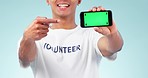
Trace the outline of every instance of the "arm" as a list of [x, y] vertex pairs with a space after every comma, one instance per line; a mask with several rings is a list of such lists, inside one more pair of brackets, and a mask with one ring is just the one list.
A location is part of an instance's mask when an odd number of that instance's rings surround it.
[[[112, 55], [117, 52], [121, 50], [123, 45], [123, 40], [118, 30], [114, 21], [113, 20], [113, 25], [108, 27], [98, 27], [94, 28], [95, 31], [104, 35], [102, 38], [100, 38], [97, 44], [97, 45], [101, 52], [103, 56], [107, 57]], [[99, 6], [100, 7], [94, 7], [89, 11], [98, 11], [105, 10], [103, 7]]]
[[98, 47], [100, 50], [103, 56], [108, 57], [106, 56], [110, 56], [115, 53], [121, 50], [123, 45], [123, 40], [119, 32], [117, 31], [113, 33], [106, 36], [103, 36], [98, 42]]
[[57, 23], [58, 21], [54, 19], [48, 19], [44, 17], [37, 17], [32, 23], [25, 31], [22, 39], [20, 43], [19, 51], [18, 55], [19, 55], [20, 62], [22, 63], [23, 67], [26, 67], [30, 65], [30, 61], [31, 63], [34, 59], [35, 61], [35, 58], [37, 54], [37, 48], [35, 42], [37, 40], [39, 40], [46, 36], [47, 36], [47, 34], [49, 26], [48, 27], [49, 23]]
[[30, 65], [30, 62], [34, 60], [36, 55], [37, 55], [36, 46], [35, 41], [31, 39], [28, 39], [24, 37], [23, 38], [20, 43], [19, 52], [19, 58], [24, 68], [25, 67], [26, 67]]

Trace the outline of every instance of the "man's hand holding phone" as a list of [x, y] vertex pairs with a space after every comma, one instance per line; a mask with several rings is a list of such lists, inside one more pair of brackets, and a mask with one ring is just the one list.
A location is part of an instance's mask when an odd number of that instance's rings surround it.
[[[94, 27], [94, 29], [95, 31], [100, 33], [104, 35], [108, 35], [112, 33], [114, 33], [118, 31], [116, 27], [115, 23], [112, 19], [112, 25], [110, 26], [106, 26], [96, 27], [98, 26]], [[104, 8], [100, 6], [98, 7], [94, 7], [90, 10], [88, 10], [94, 12], [101, 11], [105, 11], [105, 8]]]
[[[114, 21], [112, 19], [112, 25], [111, 26], [97, 27], [94, 28], [95, 31], [104, 35], [104, 36], [99, 39], [97, 45], [101, 52], [103, 56], [108, 57], [112, 56], [113, 54], [114, 56], [114, 52], [115, 53], [121, 50], [121, 49], [123, 45], [123, 40], [116, 26]], [[103, 11], [106, 9], [100, 6], [98, 7], [93, 7], [90, 11], [96, 12], [97, 11]]]

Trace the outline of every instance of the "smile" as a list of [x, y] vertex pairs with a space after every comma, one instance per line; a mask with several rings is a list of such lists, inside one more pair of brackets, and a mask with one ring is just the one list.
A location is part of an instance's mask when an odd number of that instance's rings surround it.
[[69, 4], [65, 3], [61, 3], [56, 5], [59, 7], [63, 7], [64, 8], [65, 7], [66, 8], [70, 6]]

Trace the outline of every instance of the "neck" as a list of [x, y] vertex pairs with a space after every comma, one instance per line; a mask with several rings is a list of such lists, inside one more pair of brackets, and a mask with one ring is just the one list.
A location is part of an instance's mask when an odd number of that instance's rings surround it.
[[72, 29], [76, 27], [75, 20], [75, 16], [71, 16], [63, 17], [65, 16], [61, 17], [52, 17], [55, 19], [59, 19], [61, 21], [58, 23], [53, 23], [51, 27], [53, 29]]

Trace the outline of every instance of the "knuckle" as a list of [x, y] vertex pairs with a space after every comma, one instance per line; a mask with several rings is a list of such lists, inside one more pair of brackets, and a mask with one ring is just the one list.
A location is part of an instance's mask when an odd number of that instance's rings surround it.
[[47, 31], [48, 32], [49, 32], [48, 28]]
[[48, 30], [44, 30], [44, 33], [48, 33], [50, 31]]
[[42, 38], [43, 37], [47, 36], [47, 32], [46, 34], [43, 34]]
[[35, 27], [37, 29], [39, 29], [40, 25], [38, 24], [36, 24]]
[[36, 30], [37, 35], [39, 35], [40, 34], [40, 30]]
[[47, 33], [44, 35], [47, 36]]
[[34, 24], [38, 23], [38, 20], [36, 18], [33, 22]]

